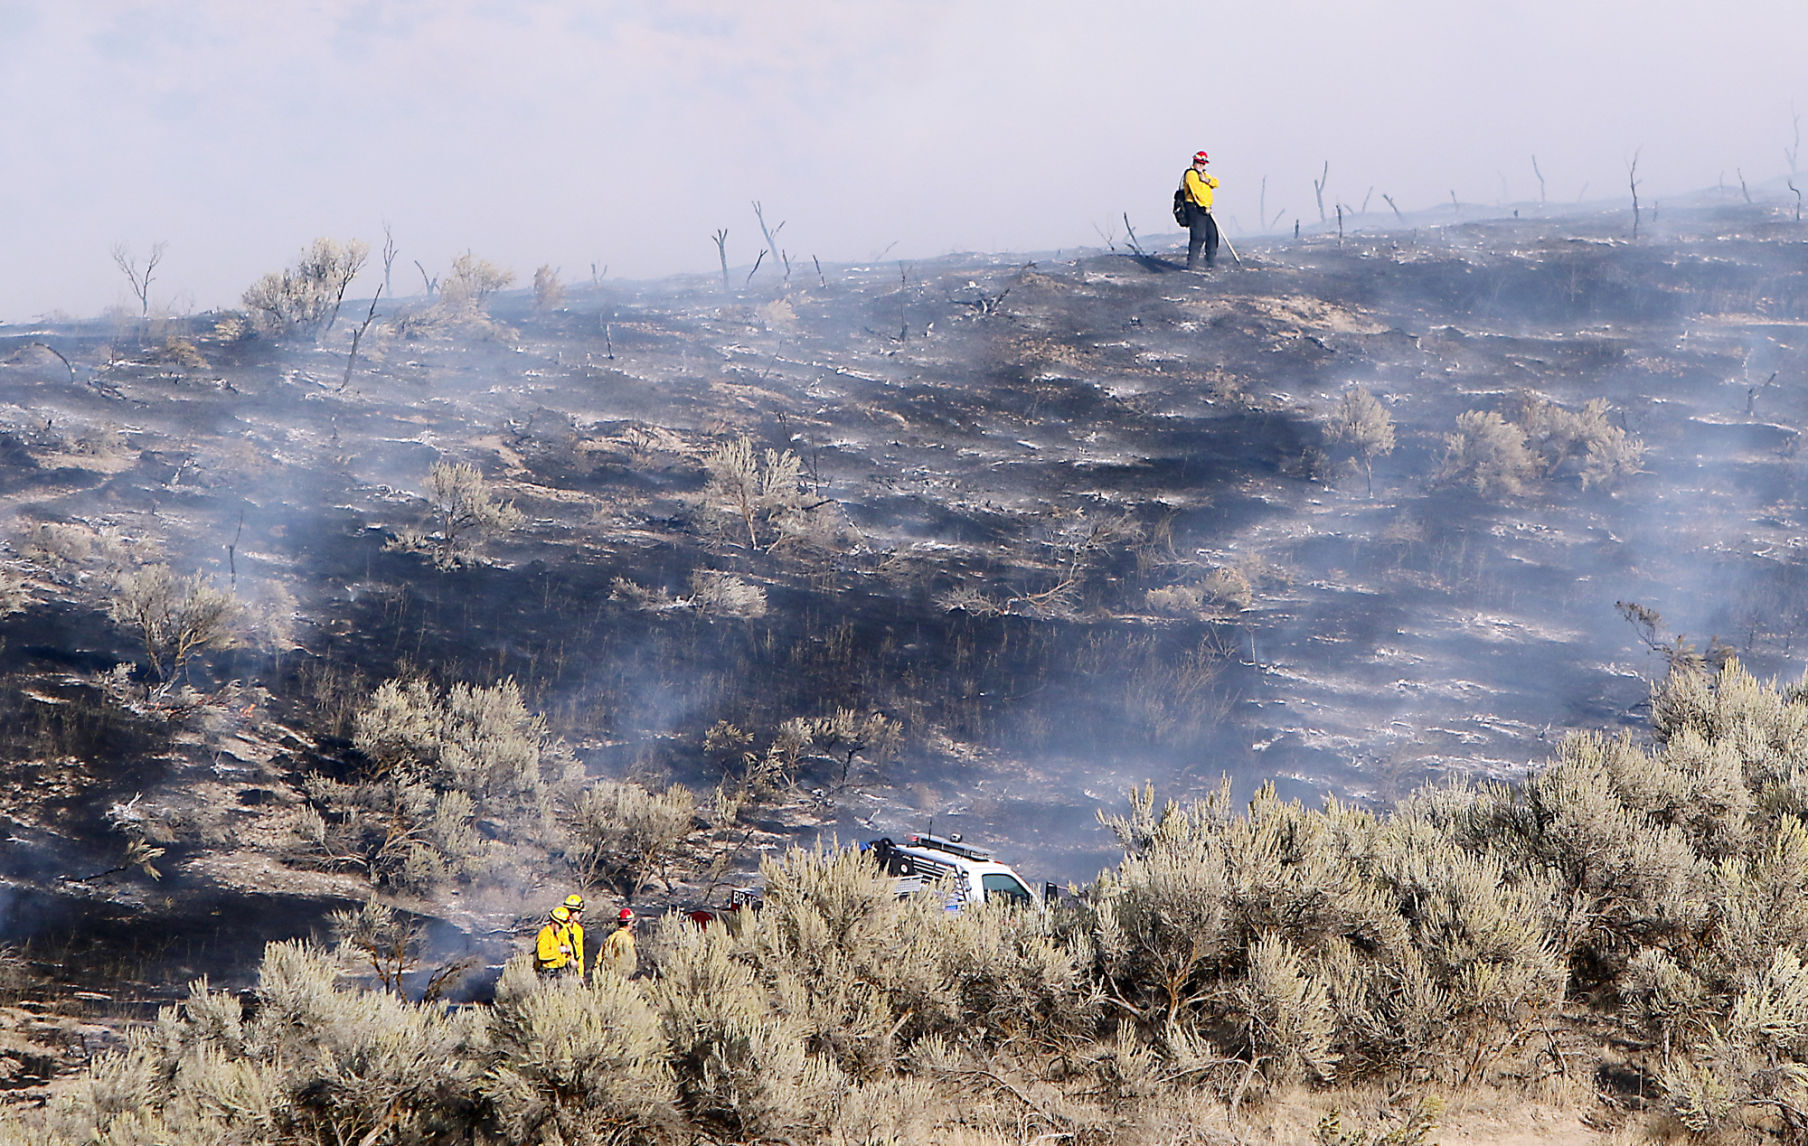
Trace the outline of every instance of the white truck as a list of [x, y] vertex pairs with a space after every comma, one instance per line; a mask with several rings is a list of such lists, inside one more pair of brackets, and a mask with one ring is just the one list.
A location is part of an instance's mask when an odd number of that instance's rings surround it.
[[[894, 890], [900, 897], [922, 893], [942, 896], [948, 911], [956, 911], [968, 904], [1001, 901], [1027, 907], [1053, 906], [1060, 891], [1055, 883], [1045, 883], [1036, 891], [1009, 866], [995, 861], [988, 851], [963, 844], [959, 835], [943, 837], [925, 833], [907, 836], [902, 844], [885, 837], [859, 845], [861, 852], [873, 858], [894, 881]], [[698, 927], [721, 923], [736, 930], [744, 918], [742, 911], [757, 912], [763, 908], [764, 894], [760, 887], [733, 891], [725, 908], [698, 907], [685, 912]]]
[[997, 862], [988, 851], [963, 844], [959, 835], [943, 837], [925, 833], [907, 836], [901, 844], [886, 837], [861, 845], [889, 875], [895, 877], [895, 888], [900, 896], [929, 891], [945, 896], [948, 910], [957, 910], [968, 904], [1003, 901], [1025, 906], [1052, 905], [1058, 889], [1052, 882], [1035, 891], [1010, 866]]

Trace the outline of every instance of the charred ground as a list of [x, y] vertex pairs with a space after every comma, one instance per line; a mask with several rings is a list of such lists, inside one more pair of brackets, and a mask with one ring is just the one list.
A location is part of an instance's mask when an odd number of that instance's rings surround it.
[[[905, 741], [889, 760], [808, 758], [786, 794], [755, 812], [738, 864], [781, 838], [863, 838], [927, 825], [995, 842], [1032, 875], [1085, 880], [1111, 857], [1093, 813], [1145, 779], [1177, 797], [1234, 781], [1383, 802], [1438, 774], [1522, 776], [1570, 729], [1642, 729], [1646, 678], [1662, 667], [1614, 607], [1640, 601], [1699, 644], [1718, 634], [1758, 673], [1791, 675], [1808, 605], [1802, 555], [1804, 234], [1791, 219], [1755, 208], [1667, 210], [1663, 230], [1629, 242], [1619, 216], [1497, 222], [1258, 245], [1208, 278], [1110, 252], [943, 259], [721, 281], [572, 286], [554, 309], [503, 293], [480, 323], [429, 324], [425, 297], [382, 310], [348, 379], [346, 320], [318, 344], [250, 337], [226, 315], [0, 329], [0, 485], [24, 607], [0, 623], [8, 940], [40, 974], [104, 991], [170, 987], [203, 971], [230, 982], [265, 939], [303, 933], [369, 889], [356, 875], [301, 870], [286, 861], [307, 775], [355, 773], [349, 715], [381, 680], [418, 673], [441, 685], [515, 679], [592, 775], [682, 782], [706, 794], [736, 762], [702, 746], [723, 720], [766, 740], [784, 719], [848, 708], [897, 720]], [[293, 638], [196, 661], [186, 699], [140, 704], [146, 658], [81, 580], [53, 576], [32, 545], [45, 522], [98, 530], [283, 614]], [[1641, 473], [1587, 486], [1561, 465], [1510, 497], [1437, 478], [1460, 413], [1514, 410], [1532, 396], [1573, 411], [1604, 398], [1614, 424], [1644, 443]], [[710, 452], [741, 437], [798, 459], [815, 529], [751, 545], [701, 512]], [[526, 519], [450, 569], [390, 544], [425, 517], [425, 477], [435, 461], [471, 463]], [[403, 901], [441, 924], [446, 946], [501, 949], [565, 873], [519, 872], [513, 901]], [[1326, 435], [1334, 403], [1353, 384], [1381, 398], [1399, 444], [1374, 462], [1373, 495]], [[159, 881], [122, 864], [116, 806], [133, 800], [160, 825]], [[711, 609], [692, 588], [702, 573], [762, 590], [764, 612]], [[149, 928], [170, 941], [110, 947], [100, 936]], [[104, 986], [75, 971], [114, 951]], [[1210, 584], [1181, 607], [1161, 591]], [[653, 900], [701, 894], [680, 878]]]

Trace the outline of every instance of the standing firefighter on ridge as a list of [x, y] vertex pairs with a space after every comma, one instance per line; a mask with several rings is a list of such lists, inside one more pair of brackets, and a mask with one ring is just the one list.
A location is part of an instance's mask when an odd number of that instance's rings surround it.
[[1203, 255], [1203, 268], [1210, 269], [1214, 264], [1220, 240], [1218, 228], [1212, 215], [1214, 192], [1221, 182], [1206, 170], [1209, 160], [1207, 151], [1196, 152], [1191, 167], [1184, 172], [1179, 197], [1184, 206], [1185, 220], [1189, 235], [1187, 270], [1198, 269]]

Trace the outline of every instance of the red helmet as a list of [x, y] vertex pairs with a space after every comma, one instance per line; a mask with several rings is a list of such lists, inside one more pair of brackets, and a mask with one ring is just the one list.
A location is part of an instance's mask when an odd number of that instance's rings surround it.
[[634, 913], [628, 907], [622, 907], [619, 912], [618, 919], [622, 922], [628, 922], [634, 918]]
[[1202, 150], [1197, 152], [1193, 158], [1193, 163], [1206, 163], [1210, 161], [1206, 151]]

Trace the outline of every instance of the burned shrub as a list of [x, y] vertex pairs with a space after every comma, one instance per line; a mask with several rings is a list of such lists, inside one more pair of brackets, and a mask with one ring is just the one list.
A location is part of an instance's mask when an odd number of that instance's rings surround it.
[[1360, 465], [1366, 477], [1369, 496], [1373, 496], [1373, 459], [1391, 453], [1395, 447], [1395, 429], [1393, 421], [1382, 404], [1364, 388], [1357, 386], [1345, 390], [1332, 414], [1326, 430], [1327, 440], [1346, 449], [1351, 462]]
[[191, 658], [204, 650], [228, 647], [238, 639], [237, 625], [247, 614], [241, 602], [230, 592], [216, 588], [205, 574], [196, 573], [183, 580], [166, 564], [153, 564], [128, 570], [118, 577], [107, 606], [112, 619], [136, 632], [158, 686], [154, 694], [161, 696], [185, 677]]
[[277, 337], [296, 335], [323, 336], [333, 325], [350, 282], [358, 275], [368, 255], [368, 245], [356, 239], [346, 243], [320, 237], [301, 253], [294, 267], [262, 277], [247, 290], [242, 299], [256, 329], [261, 333]]
[[472, 464], [437, 461], [430, 468], [426, 490], [427, 516], [421, 526], [398, 529], [387, 548], [429, 556], [437, 568], [451, 569], [477, 561], [483, 542], [518, 528], [526, 518], [511, 502], [500, 501], [490, 490], [480, 470]]
[[1481, 497], [1521, 495], [1536, 473], [1534, 458], [1528, 449], [1524, 430], [1494, 411], [1472, 411], [1459, 414], [1456, 432], [1446, 436], [1445, 454], [1434, 477], [1437, 483], [1468, 485]]

